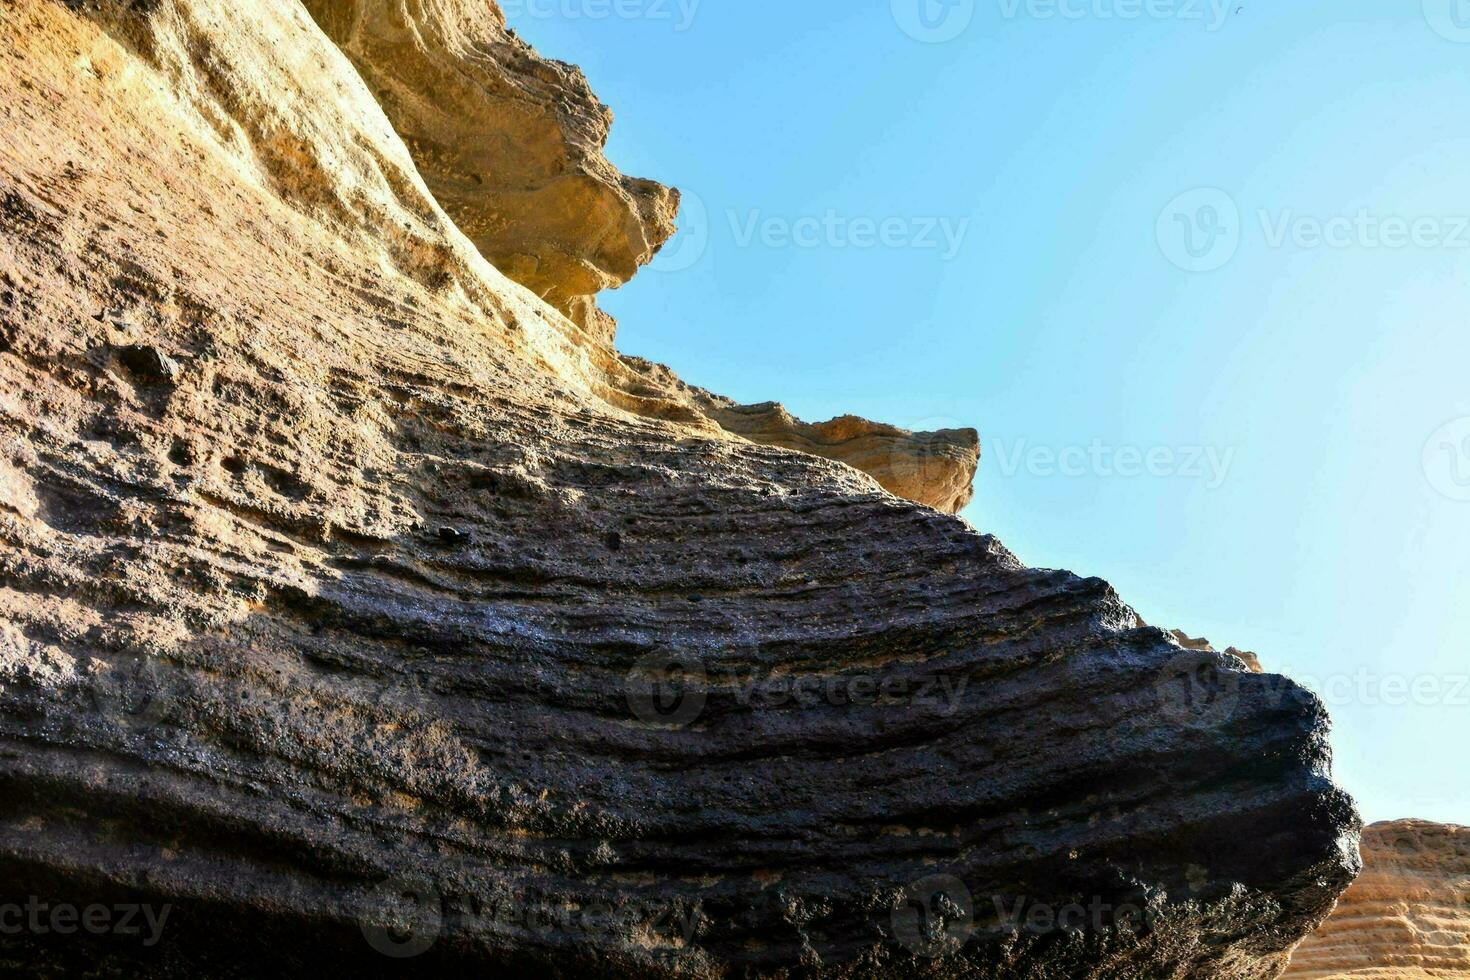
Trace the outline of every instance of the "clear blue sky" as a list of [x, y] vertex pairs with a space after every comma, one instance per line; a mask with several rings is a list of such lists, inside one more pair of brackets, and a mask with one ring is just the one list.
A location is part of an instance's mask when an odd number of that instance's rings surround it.
[[969, 519], [1033, 564], [1107, 577], [1147, 620], [1257, 651], [1268, 668], [1316, 680], [1334, 715], [1338, 774], [1372, 820], [1411, 816], [1470, 824], [1470, 588], [1470, 334], [1470, 8], [1455, 20], [1451, 1], [1345, 0], [1331, 4], [1144, 0], [835, 0], [511, 0], [511, 23], [548, 55], [579, 63], [617, 116], [609, 155], [625, 172], [656, 178], [698, 196], [708, 220], [692, 216], [662, 263], [604, 301], [622, 323], [621, 349], [668, 363], [690, 381], [745, 401], [779, 400], [810, 421], [850, 412], [911, 427], [974, 425], [986, 446]]

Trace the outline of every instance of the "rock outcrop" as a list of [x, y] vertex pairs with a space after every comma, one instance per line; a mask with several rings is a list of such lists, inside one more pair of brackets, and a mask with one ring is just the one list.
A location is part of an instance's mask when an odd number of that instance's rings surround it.
[[305, 0], [306, 6], [329, 37], [348, 55], [404, 140], [432, 193], [480, 250], [498, 269], [574, 320], [598, 341], [611, 342], [616, 324], [595, 306], [596, 293], [625, 284], [673, 234], [679, 194], [655, 182], [621, 175], [603, 155], [613, 118], [611, 111], [596, 98], [577, 66], [545, 59], [507, 29], [502, 10], [491, 0]]
[[[595, 97], [578, 67], [543, 58], [509, 29], [495, 0], [304, 0], [320, 26], [354, 63], [406, 144], [434, 197], [498, 270], [535, 293], [582, 328], [588, 344], [611, 345], [616, 324], [595, 305], [596, 293], [626, 283], [674, 233], [678, 193], [653, 181], [621, 175], [604, 156], [613, 113]], [[890, 492], [953, 514], [969, 502], [978, 461], [978, 437], [973, 430], [915, 433], [849, 416], [815, 426], [795, 419], [775, 404], [743, 406], [678, 381], [665, 367], [627, 357], [622, 365], [606, 365], [616, 387], [602, 395], [632, 412], [699, 424], [704, 416], [722, 429], [755, 442], [810, 452], [866, 471]]]
[[[1188, 650], [1212, 653], [1218, 652], [1207, 638], [1193, 638], [1183, 631], [1175, 629], [1170, 631], [1171, 636], [1183, 647]], [[1257, 654], [1253, 652], [1241, 650], [1233, 646], [1227, 648], [1224, 653], [1244, 661], [1250, 670], [1255, 673], [1262, 673], [1263, 669]]]
[[439, 976], [460, 972], [588, 976], [1273, 977], [1358, 871], [1353, 806], [1330, 781], [1325, 710], [1308, 692], [1146, 627], [1104, 581], [1031, 568], [960, 520], [894, 497], [848, 465], [732, 436], [682, 400], [637, 393], [634, 369], [488, 263], [445, 214], [358, 73], [295, 2], [10, 0], [0, 5], [0, 872], [6, 904], [168, 908], [157, 943], [118, 931], [0, 930], [4, 972], [142, 976]]
[[917, 434], [850, 415], [813, 425], [794, 418], [781, 404], [772, 402], [741, 406], [721, 397], [709, 407], [709, 414], [725, 429], [759, 443], [802, 451], [844, 462], [872, 475], [887, 491], [947, 513], [956, 513], [970, 503], [979, 455], [979, 437], [975, 429], [950, 429]]
[[1349, 889], [1328, 921], [1299, 947], [1285, 976], [1289, 980], [1326, 980], [1331, 977], [1358, 980], [1421, 980], [1470, 977], [1470, 828], [1408, 820], [1370, 825], [1362, 834], [1363, 874]]
[[918, 433], [848, 415], [815, 425], [796, 418], [777, 402], [745, 405], [683, 382], [665, 366], [634, 357], [621, 356], [617, 396], [628, 409], [664, 418], [714, 422], [721, 430], [759, 444], [797, 450], [847, 464], [874, 477], [889, 492], [947, 513], [957, 513], [970, 502], [980, 455], [979, 435], [975, 429], [952, 429]]

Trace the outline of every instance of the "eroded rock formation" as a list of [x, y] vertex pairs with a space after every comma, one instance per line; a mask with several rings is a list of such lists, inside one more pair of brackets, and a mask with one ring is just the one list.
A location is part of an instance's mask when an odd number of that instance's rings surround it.
[[[611, 345], [616, 324], [595, 306], [596, 293], [626, 283], [673, 234], [679, 194], [652, 181], [621, 175], [603, 154], [613, 117], [575, 66], [543, 58], [509, 30], [495, 0], [305, 0], [307, 9], [356, 66], [406, 144], [433, 195], [484, 255], [504, 274], [528, 288], [584, 329], [587, 344]], [[801, 422], [776, 405], [743, 406], [682, 383], [663, 367], [629, 357], [605, 366], [613, 386], [601, 394], [619, 406], [645, 415], [700, 424], [705, 417], [724, 430], [759, 443], [803, 450], [854, 466], [873, 476], [888, 491], [953, 514], [970, 501], [978, 459], [978, 438], [972, 429], [919, 434], [849, 416], [818, 425]]]
[[509, 30], [495, 0], [304, 0], [317, 22], [350, 58], [402, 137], [435, 197], [495, 267], [560, 310], [600, 341], [611, 342], [615, 324], [595, 306], [596, 293], [626, 283], [673, 234], [679, 194], [655, 182], [623, 175], [603, 156], [613, 116], [595, 96], [577, 66], [544, 59]]
[[1146, 627], [1104, 581], [1023, 567], [999, 542], [956, 519], [893, 497], [848, 465], [730, 436], [678, 392], [613, 354], [491, 266], [447, 218], [359, 75], [296, 3], [11, 1], [0, 4], [0, 871], [8, 895], [85, 905], [124, 900], [171, 906], [162, 941], [29, 930], [0, 936], [4, 968], [145, 976], [440, 976], [451, 970], [592, 976], [1272, 977], [1357, 871], [1355, 814], [1329, 779], [1326, 712], [1307, 692]]
[[[1210, 653], [1216, 652], [1215, 648], [1208, 639], [1191, 637], [1183, 631], [1175, 629], [1170, 631], [1173, 638], [1185, 649]], [[1250, 651], [1245, 651], [1232, 646], [1224, 650], [1225, 654], [1238, 658], [1245, 662], [1251, 671], [1255, 673], [1262, 673], [1263, 669], [1257, 654]]]
[[842, 462], [871, 475], [889, 492], [947, 513], [957, 513], [970, 502], [980, 455], [979, 435], [975, 429], [951, 429], [918, 433], [848, 415], [817, 424], [802, 422], [776, 402], [745, 405], [685, 383], [664, 366], [638, 358], [622, 356], [617, 398], [637, 398], [640, 403], [624, 403], [629, 409], [666, 418], [713, 421], [722, 430], [760, 444], [798, 450]]
[[1289, 980], [1326, 980], [1331, 977], [1358, 980], [1421, 980], [1470, 977], [1470, 828], [1408, 820], [1370, 825], [1362, 834], [1363, 874], [1349, 889], [1328, 921], [1298, 949], [1285, 976]]

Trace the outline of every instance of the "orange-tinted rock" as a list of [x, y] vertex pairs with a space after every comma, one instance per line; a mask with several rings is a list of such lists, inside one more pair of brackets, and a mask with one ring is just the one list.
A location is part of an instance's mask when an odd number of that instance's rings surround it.
[[883, 488], [896, 495], [948, 513], [956, 513], [970, 502], [980, 454], [980, 439], [975, 429], [950, 429], [933, 432], [913, 432], [849, 415], [814, 424], [795, 418], [778, 402], [744, 405], [683, 382], [665, 366], [625, 355], [621, 360], [619, 394], [630, 399], [626, 407], [648, 414], [707, 419], [724, 431], [760, 444], [797, 450], [847, 464], [872, 476]]
[[[1169, 632], [1179, 644], [1187, 650], [1212, 653], [1217, 651], [1207, 638], [1193, 638], [1181, 630], [1175, 629]], [[1223, 651], [1228, 655], [1236, 657], [1244, 661], [1253, 673], [1262, 673], [1263, 669], [1257, 654], [1253, 652], [1241, 650], [1232, 646]]]
[[1412, 820], [1372, 824], [1362, 834], [1363, 872], [1322, 927], [1299, 946], [1284, 977], [1288, 980], [1413, 980], [1470, 977], [1470, 828]]

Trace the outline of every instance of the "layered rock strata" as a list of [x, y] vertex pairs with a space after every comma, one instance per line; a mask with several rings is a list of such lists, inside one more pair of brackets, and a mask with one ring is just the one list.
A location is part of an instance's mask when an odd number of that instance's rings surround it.
[[1326, 980], [1331, 977], [1358, 980], [1422, 980], [1470, 977], [1470, 828], [1407, 820], [1370, 825], [1362, 835], [1363, 874], [1348, 890], [1325, 925], [1300, 945], [1285, 976], [1290, 980]]
[[630, 367], [487, 262], [446, 216], [357, 72], [296, 3], [14, 1], [0, 5], [0, 862], [8, 902], [168, 908], [160, 939], [30, 928], [0, 935], [6, 971], [149, 976], [441, 976], [453, 969], [586, 976], [1273, 977], [1358, 870], [1352, 803], [1330, 782], [1326, 712], [1307, 692], [1146, 627], [1104, 581], [1024, 567], [997, 540], [937, 511], [895, 498], [849, 465], [733, 437], [681, 403], [628, 392]]
[[913, 432], [849, 415], [816, 424], [802, 422], [776, 402], [745, 405], [683, 382], [665, 366], [622, 355], [618, 397], [639, 399], [643, 403], [626, 405], [643, 414], [661, 414], [655, 405], [669, 406], [663, 417], [675, 419], [708, 420], [724, 431], [756, 443], [797, 450], [847, 464], [870, 475], [887, 491], [946, 513], [957, 513], [971, 501], [980, 454], [979, 432], [967, 427], [928, 432]]
[[[1173, 638], [1185, 649], [1210, 653], [1216, 652], [1215, 648], [1207, 638], [1193, 638], [1183, 631], [1175, 629], [1170, 631]], [[1245, 651], [1232, 646], [1227, 648], [1224, 653], [1244, 661], [1252, 672], [1262, 673], [1263, 669], [1257, 654], [1250, 651]]]
[[[674, 233], [679, 193], [652, 181], [622, 175], [604, 156], [613, 113], [595, 97], [578, 67], [543, 58], [510, 30], [494, 0], [306, 0], [306, 6], [324, 31], [352, 61], [398, 131], [435, 198], [495, 268], [542, 298], [582, 328], [587, 345], [611, 345], [616, 324], [595, 305], [596, 293], [625, 284]], [[709, 420], [725, 431], [763, 444], [799, 449], [867, 471], [888, 491], [953, 514], [969, 502], [978, 461], [978, 438], [972, 429], [917, 434], [850, 416], [813, 426], [794, 418], [775, 404], [744, 406], [681, 383], [664, 367], [628, 357], [605, 365], [613, 386], [602, 395], [629, 411], [699, 424]]]
[[350, 58], [400, 134], [435, 197], [480, 250], [501, 272], [527, 287], [601, 341], [610, 342], [616, 325], [595, 306], [596, 293], [625, 284], [673, 233], [679, 193], [652, 181], [623, 175], [603, 155], [614, 116], [596, 97], [578, 67], [543, 58], [507, 28], [503, 12], [492, 0], [304, 0], [322, 29]]

